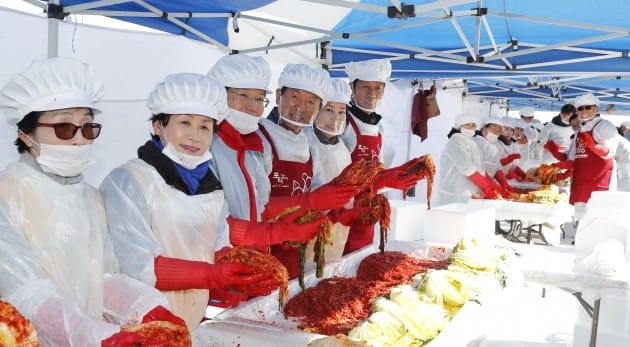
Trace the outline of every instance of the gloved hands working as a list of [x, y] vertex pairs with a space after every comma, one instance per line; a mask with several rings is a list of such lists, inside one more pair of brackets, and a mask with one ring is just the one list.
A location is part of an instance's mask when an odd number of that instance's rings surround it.
[[[166, 347], [170, 346], [172, 342], [156, 338], [142, 336], [138, 333], [120, 330], [121, 331], [102, 341], [100, 346], [105, 347], [136, 346], [140, 343], [142, 346], [161, 347]], [[144, 315], [141, 323], [146, 323], [154, 321], [167, 321], [181, 326], [186, 327], [185, 321], [179, 317], [176, 316], [164, 307], [160, 305], [155, 307]]]
[[156, 278], [157, 278], [155, 287], [160, 290], [206, 289], [213, 290], [233, 290], [251, 296], [262, 296], [267, 295], [280, 285], [271, 272], [261, 272], [255, 268], [247, 265], [236, 263], [212, 264], [202, 261], [195, 261], [157, 256], [154, 263]]
[[507, 156], [501, 159], [500, 160], [501, 164], [504, 166], [509, 164], [515, 160], [522, 158], [520, 157], [522, 156], [518, 153], [512, 153]]
[[329, 219], [335, 223], [339, 223], [346, 226], [359, 226], [372, 225], [371, 221], [362, 221], [361, 216], [363, 214], [367, 214], [372, 209], [369, 207], [356, 207], [348, 209], [342, 208], [334, 210], [331, 210], [328, 214]]
[[551, 153], [553, 157], [560, 161], [565, 161], [567, 158], [567, 154], [560, 151], [559, 147], [554, 141], [550, 140], [548, 140], [543, 147], [546, 150]]
[[355, 187], [343, 186], [339, 186], [328, 184], [326, 184], [313, 191], [304, 193], [301, 197], [299, 205], [314, 210], [328, 210], [342, 207], [348, 203], [360, 191]]
[[504, 192], [508, 194], [509, 195], [505, 196], [502, 191], [502, 195], [506, 198], [512, 193], [516, 193], [516, 189], [510, 185], [507, 181], [506, 175], [505, 174], [502, 170], [498, 170], [495, 174], [495, 177], [499, 183], [501, 188], [505, 191]]
[[289, 214], [276, 222], [253, 222], [234, 218], [230, 216], [227, 219], [229, 227], [230, 241], [232, 245], [239, 246], [268, 246], [283, 243], [284, 241], [301, 242], [307, 241], [314, 237], [320, 225], [326, 220], [325, 216], [317, 219], [311, 222], [301, 224], [295, 221], [307, 212], [307, 209], [301, 208], [296, 211]]
[[572, 170], [573, 168], [573, 161], [571, 160], [567, 160], [563, 161], [557, 162], [550, 164], [550, 165], [558, 168], [562, 170]]
[[487, 178], [486, 176], [478, 172], [476, 172], [468, 176], [475, 185], [481, 189], [485, 198], [490, 199], [496, 199], [501, 197], [501, 194], [494, 189], [496, 189], [493, 185]]
[[374, 192], [378, 192], [380, 189], [387, 188], [398, 189], [396, 190], [406, 191], [414, 187], [418, 180], [418, 178], [415, 174], [406, 172], [405, 170], [400, 167], [394, 167], [396, 168], [387, 169], [380, 172], [376, 177], [372, 187]]
[[609, 150], [606, 146], [596, 143], [595, 140], [590, 132], [584, 132], [582, 133], [581, 133], [583, 141], [586, 147], [590, 149], [592, 152], [601, 157], [604, 157], [608, 155], [609, 151]]

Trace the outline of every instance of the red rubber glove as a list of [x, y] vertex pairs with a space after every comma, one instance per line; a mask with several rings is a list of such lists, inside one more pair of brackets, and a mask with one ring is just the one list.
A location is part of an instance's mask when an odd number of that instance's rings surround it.
[[495, 175], [495, 177], [499, 183], [502, 189], [506, 191], [508, 194], [508, 196], [503, 196], [505, 197], [509, 197], [509, 193], [514, 193], [517, 191], [507, 182], [507, 178], [502, 170], [498, 170]]
[[513, 153], [501, 159], [500, 160], [501, 164], [504, 166], [509, 164], [515, 160], [522, 158], [520, 157], [522, 156], [518, 153]]
[[488, 181], [485, 176], [478, 172], [476, 172], [471, 175], [467, 177], [478, 187], [482, 190], [484, 196], [489, 199], [495, 199], [500, 195], [495, 192], [492, 186]]
[[596, 143], [591, 133], [589, 132], [586, 132], [582, 133], [583, 137], [583, 141], [586, 147], [587, 147], [597, 155], [601, 157], [604, 157], [608, 155], [609, 151], [609, 150], [606, 146]]
[[279, 215], [287, 209], [297, 206], [301, 206], [300, 203], [301, 196], [271, 196], [269, 200], [265, 206], [261, 216], [263, 220], [270, 220], [274, 218]]
[[232, 289], [251, 296], [267, 295], [279, 285], [270, 272], [259, 272], [253, 267], [247, 265], [234, 263], [218, 264], [211, 264], [201, 261], [194, 261], [157, 256], [154, 263], [156, 278], [156, 288], [163, 291], [175, 290], [198, 289], [220, 290], [225, 289]]
[[246, 295], [233, 292], [220, 290], [210, 291], [209, 305], [219, 307], [225, 308], [236, 307], [239, 303], [248, 299], [248, 296]]
[[516, 180], [520, 182], [526, 180], [527, 174], [520, 167], [516, 166], [509, 171], [507, 177], [508, 179], [512, 179]]
[[314, 237], [320, 225], [327, 219], [326, 215], [309, 223], [299, 224], [295, 221], [308, 211], [304, 209], [300, 209], [275, 222], [252, 222], [228, 216], [227, 221], [229, 226], [230, 244], [237, 246], [266, 246], [280, 244], [285, 241], [300, 242], [308, 241]]
[[342, 208], [330, 211], [328, 215], [329, 219], [335, 223], [339, 223], [346, 226], [358, 226], [371, 225], [374, 223], [368, 223], [361, 221], [360, 217], [362, 213], [369, 213], [371, 207], [353, 207], [355, 208], [348, 209]]
[[496, 196], [497, 199], [502, 198], [506, 198], [510, 196], [510, 193], [506, 190], [496, 181], [487, 173], [486, 173], [485, 177], [495, 193], [498, 193], [498, 196]]
[[167, 321], [182, 326], [186, 326], [185, 321], [179, 317], [175, 315], [164, 307], [159, 305], [154, 308], [145, 314], [142, 320], [142, 323], [146, 323], [154, 321]]
[[573, 173], [573, 169], [568, 169], [567, 171], [561, 172], [556, 175], [556, 182], [567, 179], [567, 178], [571, 177]]
[[358, 193], [358, 189], [356, 187], [342, 186], [338, 186], [326, 184], [313, 191], [304, 193], [301, 197], [299, 205], [314, 210], [327, 210], [339, 208], [345, 205]]
[[571, 160], [565, 160], [567, 161], [562, 161], [550, 164], [550, 165], [558, 168], [562, 170], [572, 170], [573, 168], [573, 161]]
[[391, 188], [403, 191], [407, 191], [413, 187], [414, 187], [418, 180], [418, 177], [414, 174], [407, 173], [407, 172], [398, 168], [393, 168], [391, 169], [383, 170], [376, 176], [373, 185], [373, 191], [377, 192], [381, 189], [386, 188]]
[[144, 337], [134, 332], [121, 331], [100, 342], [102, 347], [110, 347], [133, 346], [160, 347], [168, 347], [172, 345], [172, 342], [148, 337]]

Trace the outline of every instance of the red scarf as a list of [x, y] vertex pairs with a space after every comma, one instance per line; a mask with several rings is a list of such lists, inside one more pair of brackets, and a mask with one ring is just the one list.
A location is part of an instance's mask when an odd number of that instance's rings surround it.
[[240, 169], [246, 182], [248, 193], [250, 208], [250, 221], [257, 221], [257, 213], [255, 195], [255, 190], [249, 173], [245, 165], [245, 154], [247, 150], [258, 152], [263, 152], [263, 145], [262, 140], [259, 135], [255, 132], [246, 135], [242, 135], [231, 126], [228, 121], [224, 121], [219, 124], [217, 131], [217, 135], [223, 140], [226, 145], [237, 152], [237, 161]]

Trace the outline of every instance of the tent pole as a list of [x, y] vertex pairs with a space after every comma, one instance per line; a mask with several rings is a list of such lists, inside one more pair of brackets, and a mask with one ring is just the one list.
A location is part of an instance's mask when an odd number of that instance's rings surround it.
[[59, 20], [52, 14], [50, 12], [51, 7], [58, 6], [59, 4], [59, 0], [50, 0], [48, 8], [48, 33], [47, 58], [53, 58], [58, 56], [59, 24]]

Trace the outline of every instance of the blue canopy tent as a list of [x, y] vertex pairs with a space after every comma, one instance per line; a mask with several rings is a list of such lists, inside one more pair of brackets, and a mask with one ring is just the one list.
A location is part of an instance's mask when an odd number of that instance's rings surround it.
[[[221, 0], [216, 1], [168, 0], [51, 0], [47, 3], [36, 0], [24, 0], [46, 8], [51, 18], [62, 18], [68, 13], [104, 15], [210, 43], [230, 53], [249, 53], [308, 46], [313, 61], [327, 66], [333, 76], [344, 76], [343, 67], [349, 61], [382, 58], [391, 59], [393, 66], [393, 78], [407, 78], [421, 80], [446, 79], [462, 79], [466, 81], [466, 95], [476, 95], [486, 99], [501, 99], [516, 107], [528, 105], [541, 109], [556, 109], [581, 94], [591, 91], [602, 100], [602, 107], [630, 110], [630, 30], [627, 17], [630, 13], [630, 2], [626, 0], [609, 0], [595, 4], [586, 0], [527, 1], [493, 0], [476, 1], [464, 0], [415, 0], [405, 3], [395, 0], [363, 0], [359, 2], [346, 0]], [[324, 18], [339, 11], [349, 12], [342, 20], [329, 27], [302, 24], [308, 17]], [[249, 42], [246, 33], [239, 34], [239, 26], [254, 25], [268, 38], [263, 41]], [[286, 8], [297, 5], [319, 5], [320, 14]], [[295, 39], [295, 32], [308, 33], [302, 38]]]

